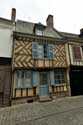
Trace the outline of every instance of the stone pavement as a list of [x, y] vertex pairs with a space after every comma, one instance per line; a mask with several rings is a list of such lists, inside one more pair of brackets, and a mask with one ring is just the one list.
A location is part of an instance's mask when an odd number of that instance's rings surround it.
[[0, 125], [83, 125], [83, 96], [78, 96], [80, 97], [67, 97], [62, 99], [58, 99], [53, 101], [40, 103], [41, 102], [35, 102], [30, 104], [26, 104], [16, 105], [11, 107], [3, 108], [0, 109]]

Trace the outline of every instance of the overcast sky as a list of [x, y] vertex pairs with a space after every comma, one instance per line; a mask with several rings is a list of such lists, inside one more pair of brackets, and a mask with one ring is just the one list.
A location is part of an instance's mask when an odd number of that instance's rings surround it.
[[57, 30], [65, 32], [78, 33], [80, 32], [80, 30], [83, 26], [83, 0], [0, 0], [0, 17], [6, 18], [10, 19], [11, 17], [11, 8], [15, 7], [17, 11], [16, 18], [19, 19], [20, 19], [32, 22], [40, 22], [44, 24], [46, 24], [46, 19], [48, 15], [49, 14], [54, 15], [54, 25]]

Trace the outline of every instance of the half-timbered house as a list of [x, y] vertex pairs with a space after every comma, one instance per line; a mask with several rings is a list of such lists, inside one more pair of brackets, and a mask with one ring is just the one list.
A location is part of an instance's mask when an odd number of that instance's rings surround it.
[[53, 21], [53, 16], [51, 15], [49, 15], [46, 21], [47, 25], [46, 26], [40, 23], [36, 24], [19, 20], [17, 21], [16, 26], [16, 30], [14, 33], [13, 44], [13, 48], [12, 67], [12, 74], [13, 83], [12, 98], [12, 103], [27, 102], [33, 101], [35, 100], [44, 101], [63, 96], [68, 96], [70, 93], [69, 81], [68, 64], [67, 58], [68, 58], [67, 46], [67, 42], [66, 41], [59, 32], [55, 29], [54, 30]]

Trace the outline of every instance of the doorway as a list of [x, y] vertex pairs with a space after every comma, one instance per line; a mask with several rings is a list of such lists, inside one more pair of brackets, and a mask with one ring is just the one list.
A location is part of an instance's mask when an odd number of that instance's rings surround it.
[[71, 94], [72, 96], [83, 95], [83, 70], [77, 69], [78, 70], [75, 69], [74, 71], [74, 69], [70, 71], [70, 82], [71, 90]]
[[48, 73], [46, 72], [40, 72], [40, 96], [48, 96], [49, 92], [48, 87]]

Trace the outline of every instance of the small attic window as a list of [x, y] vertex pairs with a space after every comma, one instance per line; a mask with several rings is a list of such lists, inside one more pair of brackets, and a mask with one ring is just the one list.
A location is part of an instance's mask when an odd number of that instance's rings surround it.
[[40, 35], [41, 37], [43, 35], [43, 31], [38, 29], [36, 29], [36, 35]]
[[43, 32], [45, 28], [45, 26], [40, 23], [38, 23], [34, 25], [34, 27], [33, 31], [35, 35], [37, 35], [42, 36], [43, 34]]

